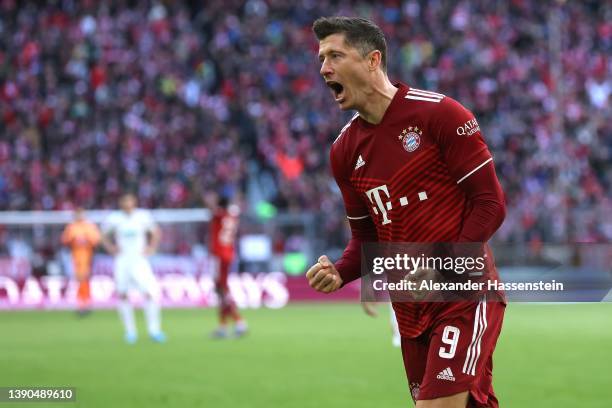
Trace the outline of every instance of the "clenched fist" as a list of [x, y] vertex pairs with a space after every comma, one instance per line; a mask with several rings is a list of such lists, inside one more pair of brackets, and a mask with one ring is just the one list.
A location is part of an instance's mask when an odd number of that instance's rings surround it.
[[306, 277], [310, 286], [319, 292], [330, 293], [335, 291], [340, 288], [343, 282], [341, 277], [333, 264], [325, 254], [318, 258], [318, 262], [311, 267], [306, 273]]

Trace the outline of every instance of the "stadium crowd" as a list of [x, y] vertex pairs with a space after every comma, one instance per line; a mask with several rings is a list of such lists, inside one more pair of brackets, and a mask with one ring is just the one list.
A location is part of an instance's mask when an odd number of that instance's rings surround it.
[[611, 89], [612, 7], [608, 2], [470, 1], [385, 1], [380, 5], [349, 1], [214, 0], [203, 2], [112, 1], [108, 2], [61, 0], [46, 2], [0, 1], [0, 210], [67, 209], [79, 204], [91, 209], [115, 207], [118, 195], [125, 186], [136, 190], [142, 206], [176, 208], [201, 206], [203, 193], [211, 190], [230, 195], [243, 190], [249, 203], [264, 199], [287, 211], [315, 210], [340, 216], [325, 218], [326, 229], [336, 231], [343, 218], [342, 202], [329, 171], [327, 151], [348, 116], [338, 111], [319, 75], [316, 41], [310, 29], [313, 20], [322, 15], [362, 15], [375, 19], [389, 39], [390, 78], [453, 96], [474, 112], [495, 158], [498, 174], [507, 195], [508, 215], [497, 241], [606, 241], [612, 239], [611, 202], [612, 115], [609, 106]]

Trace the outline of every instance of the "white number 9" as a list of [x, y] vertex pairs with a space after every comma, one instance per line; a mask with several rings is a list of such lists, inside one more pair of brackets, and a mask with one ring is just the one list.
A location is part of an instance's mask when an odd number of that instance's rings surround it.
[[442, 342], [450, 347], [448, 351], [444, 346], [440, 347], [439, 352], [439, 357], [447, 359], [452, 359], [455, 354], [459, 338], [460, 332], [459, 328], [452, 326], [446, 326], [443, 333], [442, 338]]

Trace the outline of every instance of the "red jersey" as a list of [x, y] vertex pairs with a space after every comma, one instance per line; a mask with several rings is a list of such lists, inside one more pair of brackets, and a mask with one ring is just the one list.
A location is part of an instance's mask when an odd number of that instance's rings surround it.
[[234, 258], [235, 252], [235, 241], [237, 233], [239, 221], [239, 211], [237, 206], [231, 206], [227, 209], [218, 209], [214, 214], [210, 226], [210, 249], [212, 254], [224, 261], [229, 262]]
[[[410, 88], [403, 84], [398, 84], [398, 89], [379, 125], [370, 124], [357, 115], [346, 125], [332, 146], [330, 155], [333, 174], [341, 191], [349, 219], [374, 222], [378, 241], [391, 242], [457, 242], [464, 221], [471, 211], [471, 206], [459, 184], [493, 160], [483, 139], [477, 122], [472, 113], [456, 101], [441, 94]], [[393, 303], [402, 337], [416, 337], [429, 327], [435, 317], [455, 307], [450, 303]]]

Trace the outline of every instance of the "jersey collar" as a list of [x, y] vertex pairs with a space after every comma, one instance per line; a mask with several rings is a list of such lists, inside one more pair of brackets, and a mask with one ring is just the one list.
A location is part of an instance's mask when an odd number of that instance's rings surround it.
[[395, 111], [400, 107], [400, 102], [408, 90], [410, 88], [402, 82], [398, 82], [393, 84], [398, 89], [386, 110], [380, 123], [376, 124], [372, 124], [366, 121], [359, 115], [357, 121], [360, 126], [366, 129], [373, 129], [384, 126], [388, 119], [392, 114]]

